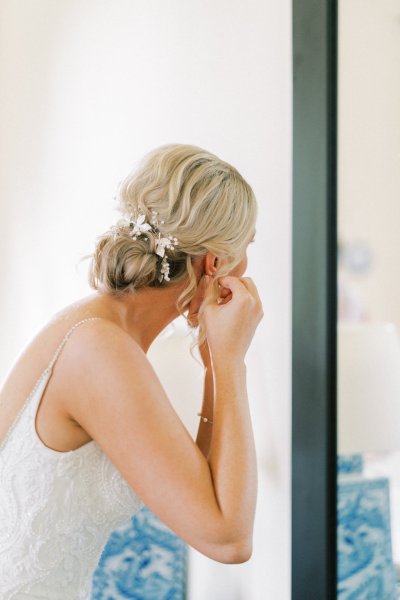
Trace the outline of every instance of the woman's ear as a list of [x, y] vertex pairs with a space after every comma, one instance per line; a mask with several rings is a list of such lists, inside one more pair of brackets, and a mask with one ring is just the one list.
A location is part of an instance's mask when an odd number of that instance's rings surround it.
[[199, 280], [203, 275], [207, 275], [211, 277], [215, 277], [216, 273], [221, 267], [224, 261], [220, 258], [211, 252], [207, 252], [207, 254], [202, 256], [194, 257], [193, 266]]
[[209, 276], [214, 277], [217, 271], [220, 266], [220, 259], [214, 254], [210, 252], [209, 251], [205, 257], [204, 266], [204, 274]]

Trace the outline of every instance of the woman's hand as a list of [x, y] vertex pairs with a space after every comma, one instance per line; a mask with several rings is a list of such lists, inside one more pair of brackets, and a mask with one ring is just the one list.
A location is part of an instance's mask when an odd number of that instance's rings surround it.
[[[206, 291], [209, 286], [211, 287], [214, 281], [211, 277], [207, 275], [203, 275], [199, 281], [196, 293], [192, 299], [189, 305], [188, 314], [187, 318], [192, 327], [195, 327], [199, 326], [199, 322], [198, 317], [200, 308], [204, 300]], [[225, 302], [229, 300], [232, 294], [230, 289], [219, 286], [220, 288], [219, 292], [220, 302]]]
[[257, 327], [263, 316], [262, 304], [256, 286], [250, 277], [241, 278], [229, 275], [219, 278], [218, 282], [221, 287], [219, 299], [215, 300], [212, 283], [206, 284], [202, 303], [198, 309], [197, 317], [200, 324], [205, 329], [209, 350], [213, 359], [238, 360], [243, 360]]

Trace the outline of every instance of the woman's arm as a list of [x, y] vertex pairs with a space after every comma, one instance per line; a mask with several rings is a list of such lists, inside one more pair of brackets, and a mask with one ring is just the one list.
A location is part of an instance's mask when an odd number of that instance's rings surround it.
[[[217, 399], [220, 409], [214, 420], [209, 463], [177, 415], [145, 354], [129, 336], [113, 323], [100, 320], [91, 323], [91, 327], [82, 328], [63, 353], [59, 364], [64, 363], [65, 389], [69, 390], [68, 414], [88, 432], [149, 509], [153, 512], [182, 539], [207, 556], [223, 563], [242, 563], [250, 558], [253, 523], [248, 498], [253, 490], [246, 468], [253, 469], [251, 453], [242, 451], [246, 441], [248, 421], [239, 417], [239, 406], [244, 403], [242, 374], [226, 378], [224, 369], [218, 371], [216, 378]], [[221, 444], [231, 444], [231, 440], [235, 440], [232, 447], [222, 448]], [[219, 427], [217, 422], [225, 419], [227, 424]], [[71, 381], [80, 384], [71, 387]]]
[[213, 429], [208, 460], [211, 469], [215, 493], [218, 504], [225, 521], [230, 524], [233, 539], [242, 540], [244, 547], [249, 549], [244, 553], [251, 555], [253, 527], [257, 496], [257, 469], [256, 454], [246, 387], [246, 366], [244, 361], [233, 362], [220, 360], [214, 367], [215, 397], [213, 419]]
[[248, 404], [246, 380], [246, 367], [244, 361], [233, 362], [220, 360], [213, 366], [207, 342], [206, 340], [199, 350], [205, 368], [203, 400], [201, 414], [214, 422], [212, 423], [200, 421], [196, 442], [210, 465], [213, 477], [216, 496], [220, 510], [227, 515], [228, 510], [237, 515], [242, 510], [242, 518], [236, 521], [238, 535], [248, 540], [250, 550], [252, 534], [249, 530], [249, 523], [254, 521], [257, 493], [257, 479], [256, 454], [251, 421]]

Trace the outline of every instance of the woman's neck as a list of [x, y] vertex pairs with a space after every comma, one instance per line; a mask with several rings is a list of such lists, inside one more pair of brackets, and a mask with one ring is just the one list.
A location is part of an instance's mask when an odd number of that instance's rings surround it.
[[132, 294], [116, 297], [108, 293], [96, 292], [85, 299], [93, 314], [98, 310], [123, 328], [139, 345], [146, 354], [152, 343], [165, 327], [180, 315], [176, 307], [176, 301], [186, 285], [181, 283], [165, 288], [143, 288]]

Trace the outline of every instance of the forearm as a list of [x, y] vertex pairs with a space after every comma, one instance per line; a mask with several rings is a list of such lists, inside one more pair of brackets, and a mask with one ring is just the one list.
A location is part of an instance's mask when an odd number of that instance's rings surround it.
[[242, 361], [228, 363], [220, 363], [214, 366], [214, 400], [212, 434], [210, 444], [208, 460], [212, 474], [216, 499], [233, 541], [242, 541], [251, 544], [257, 496], [257, 475], [256, 456], [252, 426], [247, 396], [246, 381], [246, 364]]
[[[212, 368], [212, 366], [205, 368], [204, 377], [204, 386], [202, 406], [200, 411], [203, 416], [213, 421], [214, 388], [214, 382]], [[204, 422], [200, 419], [196, 440], [196, 444], [198, 445], [204, 456], [208, 459], [212, 433], [213, 427], [212, 423], [208, 422]]]

